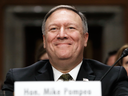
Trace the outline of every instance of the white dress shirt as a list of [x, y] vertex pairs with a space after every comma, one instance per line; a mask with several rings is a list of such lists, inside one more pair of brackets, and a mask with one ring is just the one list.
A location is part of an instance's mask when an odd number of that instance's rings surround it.
[[[74, 82], [75, 81], [76, 81], [77, 76], [80, 68], [83, 61], [82, 60], [80, 64], [79, 64], [73, 69], [69, 72], [68, 72], [72, 77]], [[52, 66], [54, 78], [54, 81], [59, 81], [59, 78], [63, 73], [59, 71]]]

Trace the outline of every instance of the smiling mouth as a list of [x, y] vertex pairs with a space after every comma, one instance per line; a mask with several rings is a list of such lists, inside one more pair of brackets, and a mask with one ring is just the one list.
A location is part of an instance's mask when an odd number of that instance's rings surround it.
[[60, 46], [64, 47], [72, 45], [74, 43], [71, 41], [56, 41], [58, 42], [54, 42], [54, 43], [55, 46], [59, 46], [62, 47]]
[[60, 43], [56, 44], [56, 46], [63, 46], [72, 45], [69, 43]]

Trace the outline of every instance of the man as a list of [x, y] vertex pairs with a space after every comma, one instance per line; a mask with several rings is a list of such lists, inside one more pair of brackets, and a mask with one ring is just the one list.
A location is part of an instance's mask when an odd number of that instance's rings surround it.
[[[49, 60], [39, 61], [32, 65], [25, 68], [10, 69], [8, 73], [2, 90], [6, 91], [7, 96], [12, 96], [12, 94], [14, 90], [14, 82], [17, 81], [56, 81], [60, 80], [61, 75], [65, 73], [69, 73], [71, 76], [72, 80], [77, 81], [83, 81], [83, 78], [86, 78], [91, 81], [98, 80], [100, 80], [105, 73], [110, 67], [97, 61], [88, 59], [83, 59], [83, 53], [84, 49], [87, 45], [88, 37], [88, 32], [87, 23], [86, 19], [82, 13], [77, 11], [74, 7], [66, 5], [61, 5], [55, 7], [48, 12], [45, 17], [43, 23], [42, 27], [43, 37], [44, 49], [45, 47], [48, 54]], [[128, 96], [128, 83], [125, 69], [122, 67], [114, 67], [102, 80], [102, 96]]]

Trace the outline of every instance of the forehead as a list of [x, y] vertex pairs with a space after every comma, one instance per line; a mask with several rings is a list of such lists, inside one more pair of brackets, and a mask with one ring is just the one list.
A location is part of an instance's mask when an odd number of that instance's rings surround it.
[[71, 10], [67, 9], [58, 9], [52, 13], [47, 19], [46, 22], [46, 24], [48, 20], [49, 21], [51, 22], [52, 20], [63, 19], [69, 18], [71, 20], [82, 22], [82, 20], [80, 16], [75, 12]]
[[63, 9], [58, 9], [53, 12], [47, 19], [52, 16], [55, 15], [63, 14], [62, 15], [68, 14], [72, 15], [77, 16], [80, 18], [81, 18], [77, 13], [72, 10], [68, 9], [67, 9], [61, 8]]
[[128, 61], [128, 56], [127, 56], [123, 58], [123, 61]]
[[60, 8], [62, 9], [59, 9], [55, 10], [52, 14], [60, 12], [63, 13], [68, 12], [69, 13], [73, 13], [79, 15], [77, 13], [70, 9]]

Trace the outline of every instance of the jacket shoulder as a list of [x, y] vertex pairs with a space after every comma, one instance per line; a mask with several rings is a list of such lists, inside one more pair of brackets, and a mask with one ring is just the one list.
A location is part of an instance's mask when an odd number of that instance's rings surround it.
[[[94, 74], [95, 74], [100, 77], [101, 76], [102, 76], [112, 67], [110, 66], [109, 66], [103, 63], [96, 60], [90, 59], [85, 59], [83, 60], [84, 64], [88, 64], [86, 65], [91, 66], [89, 67], [93, 70]], [[121, 73], [122, 74], [126, 75], [126, 70], [121, 66], [114, 66], [110, 71], [108, 75], [110, 76], [111, 75], [112, 76], [113, 75], [117, 77], [118, 79], [118, 75], [119, 77]]]
[[[46, 60], [42, 60], [37, 62], [36, 62], [33, 64], [29, 66], [22, 68], [16, 68], [10, 69], [8, 73], [10, 72], [10, 74], [12, 74], [13, 79], [17, 81], [20, 81], [18, 80], [22, 81], [23, 80], [24, 82], [25, 78], [26, 78], [32, 80], [33, 80], [33, 76], [35, 75], [37, 71], [41, 69], [42, 67], [46, 66], [46, 64], [50, 61]], [[29, 77], [30, 78], [28, 78], [28, 77]]]

